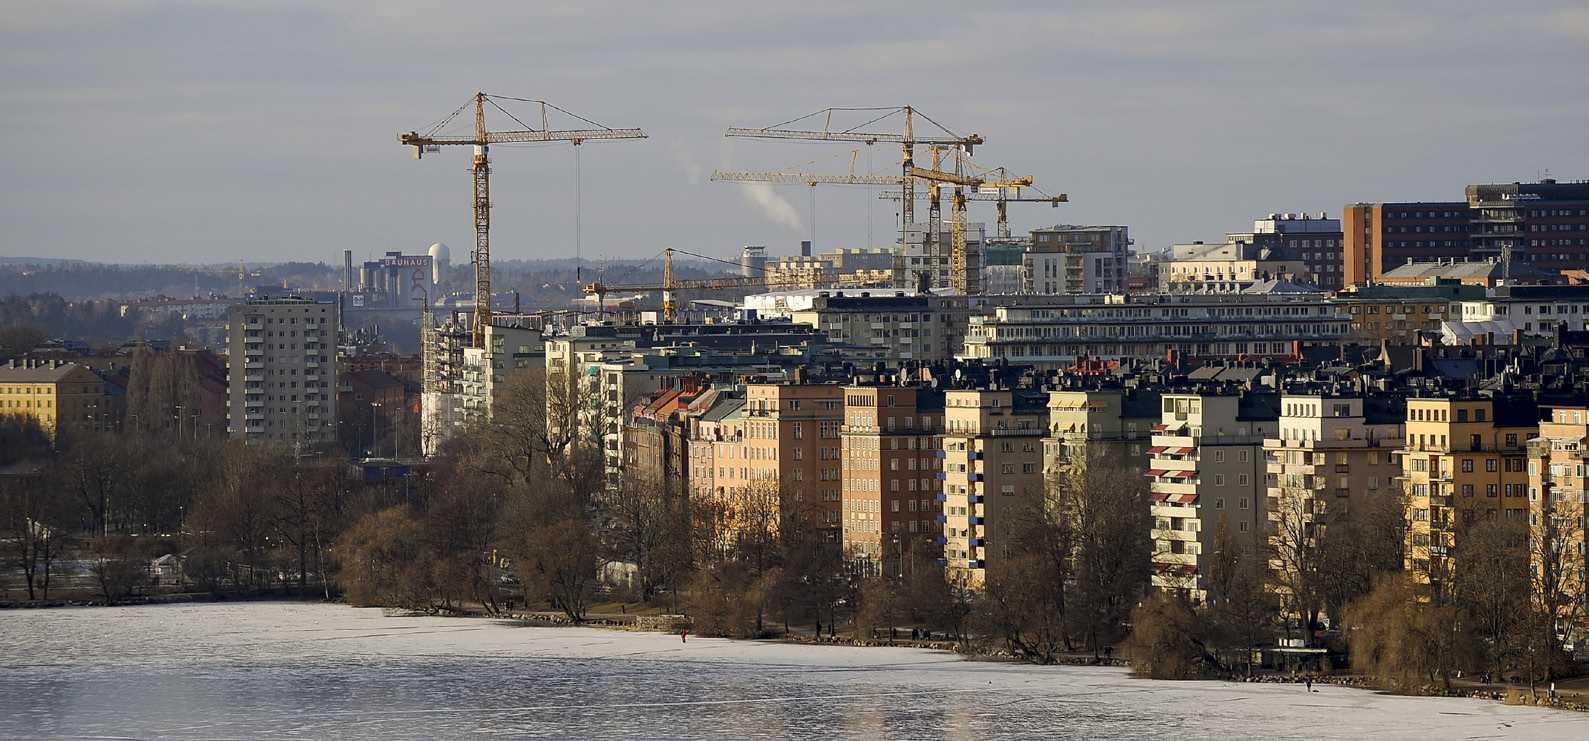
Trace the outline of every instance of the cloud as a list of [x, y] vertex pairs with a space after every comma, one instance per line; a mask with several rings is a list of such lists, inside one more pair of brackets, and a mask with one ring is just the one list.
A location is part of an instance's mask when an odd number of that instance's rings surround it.
[[804, 233], [804, 226], [798, 211], [784, 198], [776, 193], [770, 183], [745, 183], [740, 188], [742, 199], [757, 207], [766, 218], [776, 223], [789, 228], [796, 233]]
[[681, 139], [675, 139], [670, 144], [670, 149], [684, 171], [686, 182], [692, 185], [697, 185], [703, 181], [704, 168], [696, 161], [689, 149]]

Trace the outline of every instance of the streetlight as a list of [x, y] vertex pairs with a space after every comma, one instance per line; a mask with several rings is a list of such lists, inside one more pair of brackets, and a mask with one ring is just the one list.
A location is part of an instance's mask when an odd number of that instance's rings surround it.
[[181, 424], [183, 405], [175, 405], [176, 414], [175, 419], [179, 434], [179, 440], [183, 438], [183, 425]]

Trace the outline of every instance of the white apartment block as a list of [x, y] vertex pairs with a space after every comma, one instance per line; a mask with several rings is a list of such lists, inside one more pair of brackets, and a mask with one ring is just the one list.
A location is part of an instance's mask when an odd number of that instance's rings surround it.
[[1024, 257], [1024, 293], [1049, 295], [1122, 294], [1126, 292], [1127, 268], [1130, 241], [1125, 226], [1060, 226], [1032, 230], [1030, 247]]

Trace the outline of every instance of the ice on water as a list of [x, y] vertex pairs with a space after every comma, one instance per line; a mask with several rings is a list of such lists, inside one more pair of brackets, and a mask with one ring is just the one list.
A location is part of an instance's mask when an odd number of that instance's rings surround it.
[[1130, 679], [1123, 670], [965, 661], [947, 652], [749, 642], [577, 628], [531, 628], [491, 620], [399, 616], [333, 605], [254, 603], [0, 611], [0, 737], [295, 738], [753, 738], [1163, 738], [1363, 739], [1497, 737], [1550, 739], [1589, 738], [1589, 716], [1465, 699], [1403, 698], [1321, 684], [1310, 694], [1300, 686], [1203, 682], [1158, 682]]

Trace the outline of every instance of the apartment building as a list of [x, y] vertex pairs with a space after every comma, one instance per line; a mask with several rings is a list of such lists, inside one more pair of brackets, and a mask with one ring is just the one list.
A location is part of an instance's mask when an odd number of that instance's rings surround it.
[[1559, 613], [1558, 631], [1578, 643], [1589, 630], [1589, 547], [1585, 542], [1589, 528], [1589, 480], [1586, 476], [1584, 452], [1589, 443], [1589, 406], [1575, 405], [1551, 408], [1548, 418], [1540, 423], [1538, 435], [1527, 442], [1531, 565], [1537, 584], [1554, 586], [1545, 596]]
[[1046, 471], [1050, 474], [1058, 473], [1073, 462], [1096, 456], [1114, 461], [1138, 472], [1147, 470], [1146, 450], [1150, 447], [1150, 431], [1161, 419], [1161, 393], [1154, 390], [1097, 389], [1093, 390], [1050, 390], [1047, 404], [1049, 429], [1044, 441]]
[[931, 389], [897, 386], [852, 386], [844, 389], [844, 421], [842, 427], [842, 541], [846, 557], [866, 565], [871, 573], [899, 576], [910, 553], [937, 552], [939, 500], [942, 484], [936, 474], [942, 462], [938, 455], [944, 397]]
[[1183, 591], [1194, 602], [1206, 602], [1209, 559], [1220, 523], [1241, 544], [1253, 548], [1267, 519], [1263, 445], [1278, 427], [1278, 397], [1271, 393], [1165, 393], [1161, 400], [1161, 419], [1152, 430], [1149, 470], [1153, 527], [1152, 585], [1157, 588]]
[[961, 359], [1028, 365], [1045, 370], [1063, 369], [1083, 358], [1152, 360], [1169, 356], [1188, 359], [1294, 359], [1305, 345], [1334, 345], [1349, 332], [1349, 321], [1341, 308], [1320, 303], [1316, 295], [1261, 294], [1153, 295], [1052, 297], [994, 309], [991, 315], [971, 317]]
[[1549, 272], [1581, 268], [1589, 259], [1589, 182], [1561, 183], [1549, 178], [1533, 183], [1467, 185], [1465, 201], [1444, 202], [1359, 203], [1346, 205], [1342, 220], [1347, 283], [1363, 283], [1410, 259], [1421, 261], [1500, 258], [1510, 253], [1513, 259]]
[[1338, 293], [1329, 303], [1343, 308], [1350, 318], [1351, 336], [1359, 342], [1374, 343], [1385, 341], [1397, 344], [1414, 344], [1424, 332], [1438, 336], [1445, 322], [1459, 320], [1452, 304], [1457, 302], [1482, 300], [1486, 297], [1483, 287], [1448, 284], [1422, 285], [1422, 286], [1380, 285], [1351, 286]]
[[930, 362], [950, 359], [962, 349], [971, 300], [964, 297], [929, 295], [908, 295], [902, 291], [820, 291], [787, 304], [794, 323], [815, 327], [835, 344], [853, 347], [864, 357], [896, 362], [905, 361]]
[[0, 368], [0, 415], [14, 415], [34, 418], [47, 435], [57, 439], [64, 434], [93, 432], [113, 429], [114, 421], [108, 413], [108, 401], [103, 380], [85, 365], [57, 360], [35, 360], [23, 359], [9, 361]]
[[1275, 437], [1263, 440], [1269, 543], [1279, 556], [1271, 560], [1271, 569], [1278, 573], [1277, 585], [1289, 583], [1279, 572], [1299, 565], [1290, 556], [1314, 545], [1332, 521], [1346, 514], [1355, 501], [1397, 489], [1401, 472], [1400, 456], [1405, 440], [1406, 400], [1396, 395], [1367, 395], [1337, 387], [1301, 393], [1282, 393]]
[[231, 435], [253, 442], [277, 442], [303, 446], [335, 443], [337, 436], [337, 343], [340, 324], [340, 304], [297, 297], [255, 299], [228, 307], [230, 423]]
[[1437, 589], [1450, 581], [1452, 564], [1450, 554], [1465, 528], [1483, 519], [1524, 519], [1528, 511], [1527, 441], [1538, 434], [1539, 408], [1528, 398], [1497, 399], [1465, 396], [1444, 398], [1410, 398], [1407, 402], [1406, 442], [1402, 454], [1402, 474], [1408, 500], [1406, 567], [1418, 583]]
[[1052, 227], [1032, 230], [1028, 249], [1023, 257], [1024, 293], [1052, 295], [1108, 294], [1124, 294], [1126, 290], [1130, 240], [1126, 226], [1090, 226], [1059, 225]]
[[941, 495], [944, 556], [941, 560], [951, 581], [973, 588], [982, 586], [989, 563], [1007, 554], [1019, 508], [1044, 494], [1043, 440], [1047, 427], [1047, 395], [1037, 390], [946, 390], [942, 447], [943, 470], [937, 474], [944, 483]]
[[709, 435], [713, 448], [702, 464], [715, 467], [708, 487], [730, 509], [730, 529], [762, 526], [770, 516], [773, 527], [782, 527], [781, 518], [787, 514], [800, 516], [822, 542], [840, 543], [842, 536], [842, 461], [843, 387], [836, 384], [746, 384], [743, 406], [717, 419], [699, 434]]

